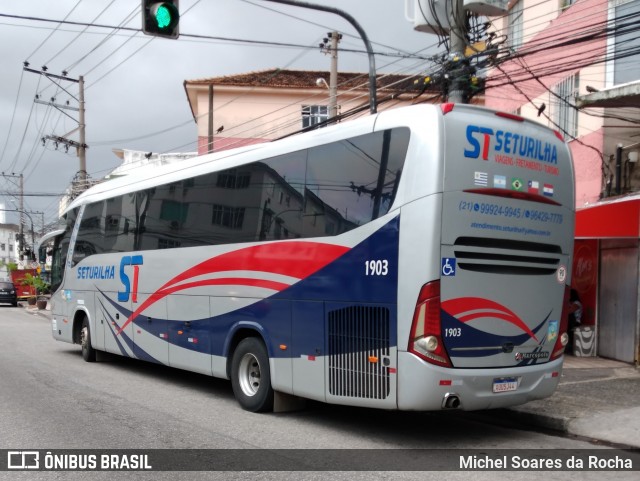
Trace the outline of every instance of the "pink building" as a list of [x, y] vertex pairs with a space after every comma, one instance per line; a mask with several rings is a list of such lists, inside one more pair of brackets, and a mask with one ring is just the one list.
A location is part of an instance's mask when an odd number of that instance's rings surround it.
[[582, 322], [589, 328], [582, 337], [579, 354], [591, 355], [595, 354], [628, 362], [640, 363], [640, 231], [637, 226], [640, 222], [640, 168], [635, 168], [640, 150], [640, 37], [637, 33], [637, 23], [640, 16], [640, 0], [511, 0], [508, 15], [494, 21], [497, 33], [506, 35], [509, 59], [491, 71], [487, 80], [486, 105], [535, 119], [561, 131], [569, 142], [574, 157], [576, 176], [576, 240], [572, 273], [572, 286], [578, 290], [584, 306]]
[[[640, 81], [640, 44], [632, 30], [624, 25], [640, 13], [640, 0], [515, 0], [510, 2], [509, 14], [493, 21], [497, 30], [507, 36], [507, 45], [511, 48], [510, 60], [490, 72], [485, 105], [534, 118], [562, 131], [569, 142], [576, 162], [576, 206], [580, 207], [596, 202], [601, 198], [615, 194], [616, 170], [611, 158], [616, 156], [617, 145], [631, 146], [622, 153], [626, 156], [634, 149], [634, 137], [640, 117], [639, 112], [604, 109], [596, 104], [584, 104], [593, 91], [604, 91], [626, 83]], [[622, 192], [640, 189], [640, 178], [632, 188], [632, 175], [627, 171], [621, 171]], [[538, 112], [544, 103], [546, 108], [539, 116]]]
[[[184, 81], [184, 86], [193, 115], [198, 127], [198, 154], [268, 141], [297, 132], [328, 120], [330, 99], [328, 86], [329, 71], [305, 71], [273, 69], [236, 75]], [[338, 91], [337, 98], [338, 116], [350, 115], [354, 117], [369, 114], [369, 83], [368, 74], [354, 73], [339, 73], [337, 83]], [[381, 75], [377, 76], [378, 110], [411, 104], [412, 78], [399, 75]]]

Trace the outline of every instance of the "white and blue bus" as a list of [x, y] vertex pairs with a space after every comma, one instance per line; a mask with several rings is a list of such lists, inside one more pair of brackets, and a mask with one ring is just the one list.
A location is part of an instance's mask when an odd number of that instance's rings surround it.
[[566, 308], [569, 289], [574, 220], [574, 173], [569, 149], [559, 133], [524, 118], [467, 105], [447, 104], [400, 108], [266, 144], [204, 155], [160, 168], [147, 169], [94, 186], [73, 201], [64, 212], [55, 240], [52, 274], [52, 326], [54, 339], [80, 344], [85, 361], [94, 361], [99, 350], [231, 380], [233, 391], [242, 408], [252, 411], [282, 410], [292, 399], [305, 398], [330, 403], [403, 410], [482, 409], [509, 406], [552, 395], [559, 380], [567, 335]]

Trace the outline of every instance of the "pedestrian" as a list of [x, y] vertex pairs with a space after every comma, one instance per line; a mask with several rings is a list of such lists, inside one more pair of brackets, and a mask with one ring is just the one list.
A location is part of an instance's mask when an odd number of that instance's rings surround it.
[[583, 307], [576, 289], [571, 288], [569, 302], [568, 331], [569, 341], [565, 351], [570, 353], [574, 352], [575, 334], [576, 328], [580, 326], [582, 317]]

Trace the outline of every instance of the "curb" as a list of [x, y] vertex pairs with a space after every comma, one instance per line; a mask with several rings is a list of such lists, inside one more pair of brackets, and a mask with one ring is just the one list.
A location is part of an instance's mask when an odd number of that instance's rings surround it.
[[573, 419], [568, 417], [556, 415], [552, 416], [526, 410], [525, 406], [512, 408], [491, 410], [486, 412], [476, 411], [468, 414], [475, 419], [484, 423], [501, 426], [509, 428], [514, 428], [520, 426], [545, 431], [553, 431], [559, 434], [565, 435], [570, 433], [569, 427]]

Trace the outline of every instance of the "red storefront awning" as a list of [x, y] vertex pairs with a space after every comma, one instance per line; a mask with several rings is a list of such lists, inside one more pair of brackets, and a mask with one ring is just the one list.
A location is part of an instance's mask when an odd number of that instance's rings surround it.
[[576, 219], [575, 238], [640, 238], [640, 196], [629, 197], [601, 203], [581, 209], [576, 212]]

